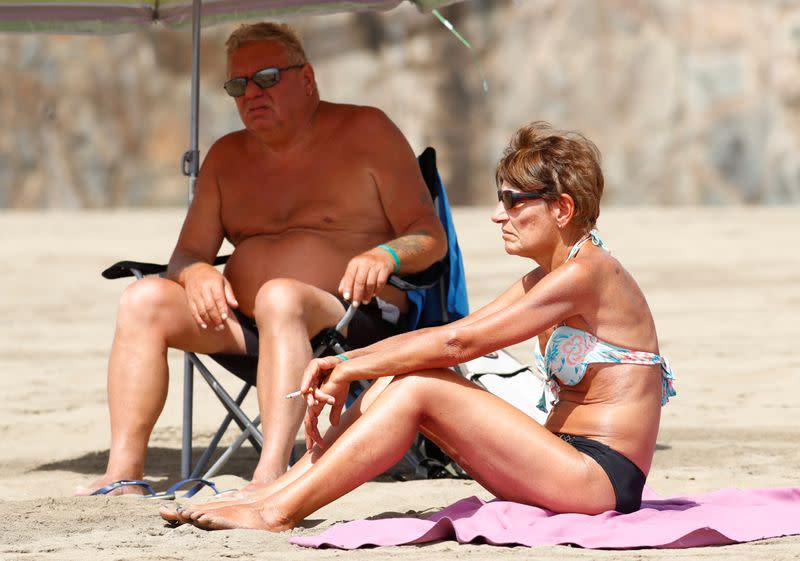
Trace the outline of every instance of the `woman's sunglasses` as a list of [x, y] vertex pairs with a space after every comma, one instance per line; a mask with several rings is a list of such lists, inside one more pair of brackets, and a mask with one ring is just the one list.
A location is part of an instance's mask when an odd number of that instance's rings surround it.
[[508, 190], [497, 191], [498, 199], [502, 204], [505, 210], [509, 210], [515, 206], [520, 202], [524, 200], [546, 199], [550, 197], [548, 193], [540, 191], [530, 192], [515, 192]]
[[262, 89], [269, 88], [277, 84], [280, 80], [281, 72], [302, 67], [306, 64], [297, 64], [281, 68], [272, 67], [262, 69], [256, 72], [249, 78], [244, 76], [232, 78], [224, 83], [223, 87], [228, 94], [233, 97], [239, 97], [244, 95], [247, 87], [248, 80], [250, 80]]

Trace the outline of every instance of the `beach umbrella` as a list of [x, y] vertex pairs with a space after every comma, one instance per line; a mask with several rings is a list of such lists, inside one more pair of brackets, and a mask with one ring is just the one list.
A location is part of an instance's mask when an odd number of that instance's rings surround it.
[[[92, 1], [60, 0], [0, 0], [0, 31], [20, 32], [81, 33], [118, 33], [140, 30], [159, 24], [167, 28], [192, 28], [191, 90], [189, 147], [182, 160], [183, 174], [189, 177], [189, 197], [191, 200], [199, 166], [198, 134], [199, 128], [200, 27], [228, 21], [248, 19], [367, 10], [390, 10], [405, 0], [107, 0]], [[454, 3], [460, 0], [406, 0], [415, 5], [422, 11], [433, 11], [445, 25], [452, 29], [436, 10], [439, 6]]]
[[[190, 202], [193, 194], [200, 161], [198, 144], [199, 114], [200, 36], [202, 26], [236, 20], [371, 10], [390, 10], [405, 0], [88, 0], [0, 0], [0, 31], [30, 33], [42, 32], [59, 33], [95, 33], [106, 34], [136, 31], [159, 25], [169, 28], [192, 28], [191, 89], [189, 147], [182, 157], [182, 173], [188, 177]], [[432, 11], [446, 27], [468, 46], [466, 42], [439, 13], [437, 8], [461, 0], [406, 0], [424, 11]], [[184, 394], [184, 411], [191, 410], [193, 366], [187, 355], [184, 361], [184, 384], [188, 389]], [[184, 419], [183, 449], [191, 448], [191, 417]], [[191, 457], [183, 456], [181, 470], [185, 477], [189, 474]]]

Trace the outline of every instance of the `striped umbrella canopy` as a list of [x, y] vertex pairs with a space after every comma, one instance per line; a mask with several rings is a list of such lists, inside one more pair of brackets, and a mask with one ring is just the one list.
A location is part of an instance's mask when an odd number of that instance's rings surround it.
[[[145, 28], [157, 23], [169, 28], [177, 28], [189, 26], [193, 20], [193, 0], [0, 0], [0, 31], [75, 33], [115, 33], [133, 31]], [[202, 0], [200, 10], [202, 26], [233, 20], [277, 17], [299, 14], [318, 14], [338, 12], [373, 10], [390, 10], [405, 0]], [[429, 11], [457, 0], [407, 0], [423, 11]]]

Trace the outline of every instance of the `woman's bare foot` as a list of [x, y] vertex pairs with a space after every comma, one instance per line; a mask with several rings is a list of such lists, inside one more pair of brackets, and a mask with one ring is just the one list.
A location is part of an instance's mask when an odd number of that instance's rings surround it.
[[[99, 489], [117, 481], [124, 480], [131, 480], [140, 479], [141, 476], [128, 477], [105, 474], [95, 480], [86, 487], [76, 487], [74, 494], [76, 496], [89, 496]], [[127, 485], [111, 490], [102, 496], [133, 495], [145, 495], [146, 491], [143, 487], [135, 485]]]
[[194, 511], [190, 521], [196, 527], [207, 530], [244, 529], [255, 529], [276, 532], [281, 532], [293, 528], [295, 524], [270, 507], [262, 504], [256, 505], [242, 505], [206, 511]]
[[170, 506], [163, 506], [159, 509], [159, 513], [162, 518], [169, 523], [174, 525], [178, 525], [183, 523], [180, 517], [180, 514], [182, 510], [182, 507], [178, 505], [174, 505]]
[[192, 523], [193, 518], [201, 513], [206, 513], [221, 509], [241, 507], [249, 507], [262, 502], [270, 496], [268, 495], [261, 497], [255, 497], [249, 496], [241, 500], [236, 499], [230, 500], [212, 500], [200, 503], [192, 504], [186, 506], [162, 507], [159, 511], [162, 518], [166, 521], [172, 523]]

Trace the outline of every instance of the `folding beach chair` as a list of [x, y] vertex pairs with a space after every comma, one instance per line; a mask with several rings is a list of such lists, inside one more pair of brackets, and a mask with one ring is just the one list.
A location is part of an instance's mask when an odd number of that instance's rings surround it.
[[[263, 437], [258, 427], [261, 417], [250, 418], [241, 408], [242, 402], [256, 382], [257, 356], [216, 354], [209, 357], [242, 380], [244, 384], [234, 398], [224, 387], [195, 353], [186, 352], [184, 358], [184, 384], [181, 477], [210, 477], [214, 475], [245, 441], [249, 441], [259, 455], [263, 444]], [[402, 277], [391, 275], [389, 283], [407, 293], [410, 303], [408, 318], [410, 329], [442, 324], [459, 319], [468, 314], [465, 278], [461, 256], [445, 191], [437, 171], [435, 151], [429, 147], [418, 158], [422, 175], [434, 201], [437, 213], [447, 233], [449, 251], [443, 259], [422, 272]], [[192, 467], [193, 372], [196, 368], [227, 411], [227, 415], [196, 464]], [[356, 309], [350, 309], [336, 326], [327, 329], [314, 339], [319, 342], [313, 351], [315, 357], [344, 352], [351, 347], [341, 332]], [[107, 279], [165, 274], [167, 265], [127, 261], [120, 261], [101, 273]], [[417, 443], [406, 453], [405, 462], [419, 474], [425, 475], [425, 457], [435, 449], [430, 442], [426, 448], [424, 439], [418, 439]], [[223, 436], [232, 422], [238, 426], [241, 432], [210, 468], [208, 465]], [[220, 256], [215, 261], [215, 265], [225, 264], [230, 256]], [[354, 398], [362, 388], [355, 386], [350, 391]]]

